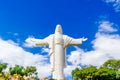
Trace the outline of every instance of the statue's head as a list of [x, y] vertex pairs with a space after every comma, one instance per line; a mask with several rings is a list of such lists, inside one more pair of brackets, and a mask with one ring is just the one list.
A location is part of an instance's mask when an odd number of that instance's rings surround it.
[[60, 24], [58, 24], [57, 26], [56, 24], [55, 34], [58, 33], [62, 34], [62, 28]]

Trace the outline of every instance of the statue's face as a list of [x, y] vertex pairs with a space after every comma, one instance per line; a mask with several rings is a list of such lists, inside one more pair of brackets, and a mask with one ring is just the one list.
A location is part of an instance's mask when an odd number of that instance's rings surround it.
[[62, 34], [62, 30], [61, 25], [57, 25], [56, 28], [55, 33], [59, 33]]

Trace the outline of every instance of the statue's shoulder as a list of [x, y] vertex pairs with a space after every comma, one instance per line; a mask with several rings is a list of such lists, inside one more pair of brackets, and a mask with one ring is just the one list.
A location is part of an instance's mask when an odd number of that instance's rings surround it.
[[63, 38], [71, 38], [71, 37], [67, 35], [63, 35]]
[[47, 38], [47, 39], [51, 39], [54, 38], [54, 34], [50, 34]]
[[53, 37], [54, 35], [55, 34], [51, 34], [47, 37]]

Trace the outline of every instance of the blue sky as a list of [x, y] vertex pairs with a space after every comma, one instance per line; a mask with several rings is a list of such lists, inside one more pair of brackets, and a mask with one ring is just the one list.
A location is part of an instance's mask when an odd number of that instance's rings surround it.
[[[70, 72], [73, 68], [81, 64], [92, 64], [98, 66], [100, 66], [102, 63], [110, 58], [120, 59], [120, 57], [117, 57], [119, 50], [120, 46], [117, 44], [120, 44], [120, 27], [119, 29], [120, 23], [120, 0], [58, 0], [51, 0], [53, 1], [47, 0], [1, 0], [0, 3], [0, 42], [1, 40], [0, 44], [5, 46], [4, 47], [3, 49], [2, 45], [0, 48], [0, 53], [1, 57], [0, 58], [3, 62], [7, 62], [11, 64], [12, 66], [15, 62], [14, 62], [10, 59], [12, 58], [16, 59], [17, 64], [18, 63], [22, 65], [39, 65], [35, 62], [38, 61], [38, 62], [41, 66], [45, 65], [49, 65], [48, 61], [49, 59], [47, 58], [49, 58], [45, 52], [48, 52], [48, 50], [45, 46], [44, 48], [39, 47], [37, 48], [32, 46], [32, 48], [27, 46], [30, 45], [26, 40], [30, 38], [31, 36], [37, 38], [44, 38], [48, 36], [49, 34], [53, 34], [56, 26], [57, 24], [61, 24], [63, 29], [63, 33], [75, 38], [85, 37], [89, 39], [85, 42], [84, 42], [82, 46], [75, 48], [77, 47], [69, 47], [67, 52], [68, 56], [68, 62], [72, 63], [70, 64], [72, 65], [68, 65], [69, 67], [66, 71]], [[95, 63], [96, 57], [98, 58], [98, 59], [102, 57], [102, 62]], [[23, 53], [27, 55], [22, 62], [20, 60], [23, 58], [19, 55], [23, 56]], [[49, 76], [50, 73], [46, 71], [47, 72], [42, 72], [48, 75], [42, 75], [42, 77]], [[35, 61], [28, 60], [26, 59], [31, 59], [32, 55], [35, 59]], [[17, 51], [11, 51], [15, 49], [18, 48], [18, 54], [17, 55]], [[78, 57], [79, 55], [78, 60], [73, 58], [77, 55]], [[9, 55], [11, 54], [15, 56], [9, 57], [8, 58], [8, 53]], [[116, 53], [116, 56], [112, 55], [112, 53]], [[66, 72], [67, 76], [70, 76], [69, 73]], [[28, 54], [30, 56], [31, 54], [31, 57], [27, 58]], [[90, 56], [95, 54], [94, 58]], [[109, 49], [112, 50], [110, 54]], [[103, 43], [107, 40], [106, 44]], [[14, 58], [17, 56], [19, 59]], [[8, 46], [12, 46], [10, 48], [10, 50]], [[96, 54], [100, 52], [102, 54]], [[39, 62], [43, 60], [43, 63]], [[6, 48], [8, 52], [4, 52], [6, 51]], [[104, 56], [106, 55], [111, 55], [109, 56]], [[8, 59], [11, 60], [11, 61], [6, 60]], [[113, 46], [114, 47], [109, 47], [109, 46]], [[118, 49], [114, 48], [118, 47]], [[88, 62], [85, 60], [89, 60]], [[38, 59], [41, 58], [42, 56], [42, 59]]]

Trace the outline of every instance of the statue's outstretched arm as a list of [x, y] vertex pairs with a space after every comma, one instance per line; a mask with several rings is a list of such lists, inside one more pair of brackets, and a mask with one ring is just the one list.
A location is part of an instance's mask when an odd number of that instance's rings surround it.
[[87, 40], [87, 38], [83, 38], [85, 37], [76, 39], [72, 38], [71, 41], [68, 45], [73, 45], [77, 46], [78, 45], [82, 45], [83, 42]]
[[87, 40], [87, 38], [83, 38], [85, 37], [81, 38], [75, 39], [65, 35], [64, 37], [63, 35], [64, 41], [64, 46], [65, 48], [72, 45], [75, 46], [76, 46], [83, 44], [81, 43]]
[[47, 38], [43, 39], [39, 39], [31, 38], [31, 40], [34, 44], [35, 43], [36, 46], [47, 46], [48, 45]]

